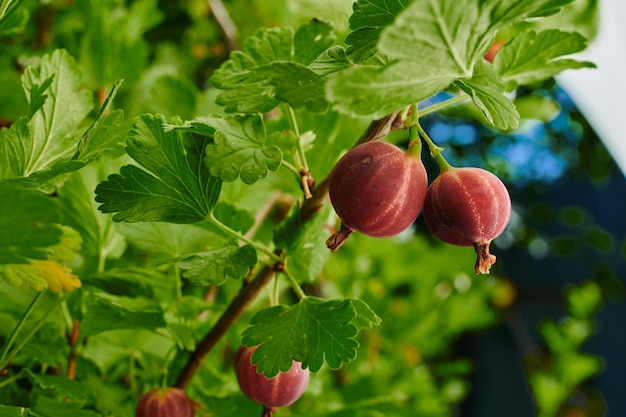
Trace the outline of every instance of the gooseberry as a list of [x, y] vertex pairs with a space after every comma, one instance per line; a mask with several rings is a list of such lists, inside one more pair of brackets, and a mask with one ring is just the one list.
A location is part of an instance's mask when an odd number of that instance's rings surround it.
[[258, 373], [257, 365], [252, 364], [252, 355], [256, 351], [257, 347], [250, 348], [242, 346], [235, 353], [234, 367], [239, 385], [243, 393], [250, 399], [264, 407], [263, 417], [267, 417], [272, 416], [275, 408], [286, 406], [291, 404], [298, 400], [308, 385], [309, 377], [309, 370], [301, 368], [301, 363], [294, 360], [292, 362], [292, 366], [287, 372], [280, 372], [272, 378], [268, 379], [265, 375]]
[[194, 402], [186, 395], [184, 391], [178, 388], [170, 387], [171, 388], [160, 389], [156, 388], [149, 391], [143, 395], [140, 399], [136, 409], [136, 417], [192, 417], [195, 415]]
[[461, 246], [473, 246], [477, 254], [477, 260], [475, 266], [476, 273], [488, 273], [491, 266], [496, 262], [496, 257], [489, 252], [490, 242], [503, 232], [510, 218], [511, 212], [511, 200], [507, 189], [497, 176], [488, 171], [478, 168], [466, 167], [468, 168], [451, 168], [443, 171], [429, 186], [424, 203], [424, 219], [428, 228], [439, 239], [449, 244]]
[[410, 151], [404, 151], [392, 144], [385, 142], [373, 141], [358, 145], [345, 154], [336, 164], [329, 176], [329, 194], [331, 202], [342, 223], [341, 229], [328, 239], [327, 246], [333, 251], [338, 249], [354, 230], [366, 235], [376, 237], [389, 237], [400, 233], [413, 224], [422, 209], [427, 187], [427, 175], [419, 154]]

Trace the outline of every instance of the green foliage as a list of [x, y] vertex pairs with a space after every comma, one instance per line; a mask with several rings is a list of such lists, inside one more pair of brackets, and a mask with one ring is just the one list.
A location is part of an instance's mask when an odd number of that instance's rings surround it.
[[[289, 413], [295, 416], [453, 415], [470, 390], [471, 360], [458, 355], [455, 343], [460, 336], [496, 325], [515, 297], [514, 285], [498, 276], [472, 277], [473, 250], [434, 244], [421, 224], [392, 239], [375, 239], [355, 234], [339, 252], [332, 255], [325, 243], [338, 221], [328, 202], [326, 177], [339, 157], [359, 140], [373, 121], [397, 111], [401, 114], [384, 140], [405, 145], [408, 108], [444, 90], [455, 96], [447, 105], [466, 101], [464, 109], [476, 122], [505, 131], [515, 130], [521, 119], [551, 120], [559, 106], [539, 93], [513, 100], [506, 93], [544, 81], [564, 70], [593, 67], [568, 57], [586, 47], [587, 39], [576, 31], [580, 22], [559, 30], [542, 20], [550, 14], [553, 24], [572, 0], [371, 0], [345, 1], [244, 1], [216, 2], [99, 1], [41, 2], [0, 0], [0, 248], [0, 404], [0, 415], [62, 416], [132, 415], [139, 395], [156, 386], [177, 383], [202, 407], [201, 415], [246, 416], [261, 410], [241, 395], [232, 370], [232, 355], [239, 345], [259, 346], [252, 360], [268, 378], [290, 368], [294, 359], [312, 372], [310, 389]], [[583, 382], [600, 371], [602, 360], [579, 350], [596, 329], [593, 319], [602, 302], [602, 290], [591, 282], [567, 289], [568, 318], [562, 322], [543, 321], [540, 331], [553, 358], [550, 366], [528, 371], [528, 379], [543, 416], [553, 416]], [[569, 212], [566, 222], [583, 227], [584, 241], [599, 252], [614, 248], [614, 236]], [[483, 57], [495, 38], [505, 33], [509, 39], [491, 65]], [[435, 110], [420, 106], [416, 119]]]
[[252, 115], [248, 116], [210, 116], [194, 119], [191, 124], [197, 131], [213, 137], [213, 142], [206, 146], [206, 163], [210, 168], [211, 174], [220, 178], [224, 181], [230, 182], [239, 178], [246, 184], [253, 184], [268, 175], [268, 171], [273, 171], [277, 170], [282, 159], [282, 151], [277, 147], [266, 144], [266, 134], [263, 122], [259, 115]]
[[[553, 416], [566, 406], [567, 401], [584, 381], [601, 372], [604, 366], [603, 361], [600, 357], [580, 352], [581, 345], [592, 335], [594, 315], [598, 309], [602, 300], [601, 290], [595, 282], [587, 281], [578, 286], [573, 286], [568, 289], [567, 296], [568, 313], [572, 315], [559, 323], [546, 320], [540, 324], [540, 331], [546, 343], [550, 360], [546, 365], [537, 367], [527, 366], [528, 381], [537, 404], [539, 417]], [[533, 363], [533, 359], [527, 359], [528, 364]]]
[[507, 85], [507, 91], [511, 91], [519, 85], [527, 85], [550, 77], [570, 68], [594, 68], [595, 64], [588, 62], [581, 62], [571, 59], [558, 59], [561, 57], [579, 52], [586, 48], [586, 39], [578, 33], [569, 33], [556, 30], [546, 30], [542, 32], [527, 31], [515, 37], [503, 46], [494, 59], [494, 64], [503, 80]]
[[[433, 1], [425, 0], [404, 4], [394, 1], [383, 1], [385, 8], [374, 2], [359, 2], [354, 16], [353, 31], [346, 40], [367, 59], [375, 54], [384, 57], [385, 64], [376, 66], [359, 66], [343, 71], [328, 82], [327, 93], [335, 100], [337, 109], [354, 114], [381, 117], [402, 107], [424, 99], [454, 83], [471, 97], [491, 125], [504, 130], [517, 127], [519, 116], [508, 99], [502, 96], [503, 86], [499, 76], [482, 60], [499, 29], [535, 16], [549, 14], [570, 1], [489, 1], [479, 6], [477, 1], [468, 1], [461, 4], [451, 1]], [[591, 65], [571, 60], [562, 60], [557, 63], [550, 62], [555, 56], [540, 43], [529, 42], [527, 34], [522, 33], [513, 41], [526, 46], [525, 52], [544, 64], [550, 64], [538, 77], [546, 78], [567, 68], [577, 68]], [[577, 37], [575, 46], [564, 49], [557, 46], [558, 56], [570, 54], [584, 46]], [[516, 56], [502, 55], [499, 69], [515, 65]], [[553, 32], [541, 33], [541, 38], [558, 40]], [[377, 51], [372, 50], [375, 42]], [[535, 68], [541, 66], [530, 64]]]
[[301, 212], [295, 207], [287, 218], [282, 223], [278, 225], [274, 235], [274, 242], [276, 246], [282, 248], [287, 258], [287, 262], [286, 267], [291, 270], [297, 271], [299, 279], [306, 282], [315, 282], [329, 257], [329, 253], [325, 243], [327, 235], [324, 230], [324, 225], [328, 219], [328, 214], [325, 210], [320, 213], [316, 214], [314, 218], [305, 222], [301, 221]]
[[125, 307], [122, 299], [113, 299], [95, 294], [90, 297], [87, 307], [87, 312], [84, 316], [81, 325], [81, 330], [84, 336], [89, 336], [112, 330], [123, 329], [155, 329], [166, 326], [163, 316], [163, 312], [158, 307], [154, 308], [144, 306], [140, 309], [136, 308]]
[[113, 220], [130, 222], [145, 221], [166, 221], [180, 224], [198, 222], [207, 217], [216, 203], [219, 196], [221, 181], [211, 175], [203, 162], [203, 156], [208, 140], [199, 140], [188, 134], [178, 131], [164, 132], [162, 126], [165, 121], [160, 117], [144, 115], [135, 124], [128, 138], [127, 153], [146, 170], [130, 164], [122, 167], [119, 174], [114, 174], [96, 188], [96, 201], [103, 204], [98, 208], [105, 213], [116, 213]]
[[[58, 224], [61, 220], [61, 213], [60, 208], [53, 199], [37, 191], [21, 189], [0, 187], [0, 226], [4, 232], [0, 237], [0, 264], [17, 263], [24, 263], [31, 259], [46, 259], [49, 247], [60, 242], [63, 231]], [[20, 207], [20, 210], [15, 210], [14, 207]]]
[[227, 278], [240, 279], [246, 276], [251, 268], [257, 263], [257, 256], [256, 251], [253, 246], [249, 245], [240, 246], [234, 245], [229, 246], [224, 246], [214, 250], [191, 255], [180, 260], [176, 263], [177, 267], [181, 269], [183, 276], [195, 284], [202, 285], [222, 285]]
[[380, 320], [359, 300], [326, 300], [308, 297], [291, 307], [280, 305], [259, 311], [250, 322], [251, 326], [243, 334], [243, 344], [250, 347], [260, 345], [253, 355], [252, 362], [258, 365], [258, 371], [271, 378], [281, 371], [288, 371], [292, 365], [292, 359], [302, 362], [303, 368], [309, 368], [313, 373], [318, 371], [326, 362], [331, 369], [339, 369], [342, 364], [353, 360], [356, 356], [356, 350], [358, 343], [355, 339], [359, 329], [353, 322], [357, 319], [357, 313], [366, 313], [356, 323], [367, 322], [367, 327]]
[[224, 106], [227, 112], [268, 112], [282, 102], [297, 108], [305, 106], [308, 110], [315, 112], [324, 112], [329, 106], [323, 92], [323, 77], [327, 72], [320, 74], [309, 67], [336, 39], [329, 24], [314, 19], [306, 25], [301, 26], [295, 33], [290, 27], [281, 28], [261, 29], [243, 43], [242, 50], [233, 52], [230, 57], [211, 78], [211, 84], [224, 91], [217, 98], [217, 103]]
[[5, 171], [0, 178], [5, 179], [19, 177], [27, 177], [53, 168], [55, 163], [69, 159], [75, 151], [79, 135], [78, 126], [92, 109], [91, 99], [87, 91], [78, 91], [81, 80], [80, 71], [75, 61], [66, 51], [58, 50], [51, 55], [44, 56], [39, 66], [27, 68], [22, 78], [22, 85], [30, 102], [31, 116], [18, 119], [10, 129], [2, 131], [2, 148], [0, 155]]

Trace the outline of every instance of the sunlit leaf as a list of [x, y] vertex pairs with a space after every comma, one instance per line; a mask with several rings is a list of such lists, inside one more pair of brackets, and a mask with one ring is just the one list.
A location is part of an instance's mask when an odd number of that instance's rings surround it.
[[494, 65], [505, 82], [509, 91], [520, 85], [525, 85], [551, 77], [567, 69], [595, 68], [595, 64], [564, 57], [581, 51], [586, 48], [587, 41], [581, 34], [564, 32], [555, 29], [539, 32], [529, 31], [521, 33], [501, 47], [494, 59]]
[[[290, 307], [281, 305], [260, 310], [251, 320], [251, 326], [243, 334], [242, 343], [249, 347], [260, 345], [253, 355], [252, 362], [258, 365], [258, 372], [263, 373], [269, 378], [292, 367], [292, 358], [302, 363], [303, 368], [308, 368], [313, 372], [317, 372], [325, 362], [332, 369], [336, 369], [355, 358], [358, 343], [355, 339], [358, 332], [357, 326], [353, 323], [357, 315], [353, 300], [327, 300], [309, 297]], [[357, 311], [363, 311], [361, 305]], [[373, 318], [369, 313], [366, 317]]]
[[210, 174], [202, 159], [208, 138], [202, 140], [180, 131], [164, 132], [162, 125], [164, 121], [160, 116], [144, 115], [136, 122], [128, 140], [127, 153], [145, 169], [132, 165], [122, 167], [119, 174], [113, 174], [96, 188], [96, 201], [102, 203], [98, 208], [105, 213], [116, 213], [113, 218], [116, 221], [136, 222], [141, 221], [162, 221], [181, 224], [197, 222], [206, 218], [216, 203], [221, 187], [221, 181]]

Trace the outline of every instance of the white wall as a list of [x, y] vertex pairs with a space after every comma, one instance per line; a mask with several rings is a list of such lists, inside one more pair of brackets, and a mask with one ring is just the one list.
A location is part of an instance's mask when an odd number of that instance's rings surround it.
[[599, 68], [566, 71], [557, 78], [559, 83], [566, 89], [597, 133], [625, 175], [626, 173], [626, 0], [599, 0], [600, 22], [598, 35], [590, 45], [588, 49], [577, 58], [593, 61]]

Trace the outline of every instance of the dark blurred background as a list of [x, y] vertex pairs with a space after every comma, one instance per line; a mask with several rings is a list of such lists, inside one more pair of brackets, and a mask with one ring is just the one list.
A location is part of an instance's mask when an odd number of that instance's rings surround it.
[[[517, 101], [539, 96], [554, 103], [545, 114], [536, 106], [536, 122], [528, 121], [520, 130], [510, 134], [496, 133], [479, 125], [456, 117], [430, 116], [423, 123], [446, 149], [447, 159], [453, 164], [482, 166], [495, 172], [506, 181], [514, 203], [514, 212], [509, 229], [494, 243], [499, 260], [498, 274], [510, 279], [516, 288], [517, 299], [501, 324], [489, 331], [469, 334], [460, 341], [461, 350], [476, 361], [476, 373], [471, 377], [473, 386], [489, 387], [489, 390], [473, 389], [461, 410], [462, 416], [499, 417], [523, 417], [535, 415], [535, 406], [524, 375], [524, 365], [546, 355], [537, 324], [547, 318], [558, 322], [566, 316], [564, 293], [567, 286], [589, 280], [597, 282], [603, 290], [604, 302], [596, 318], [593, 334], [581, 349], [586, 353], [602, 356], [604, 363], [603, 371], [585, 384], [580, 402], [587, 404], [566, 416], [571, 417], [593, 415], [603, 407], [597, 396], [601, 391], [608, 416], [626, 416], [626, 400], [622, 383], [626, 370], [626, 338], [622, 329], [626, 313], [623, 286], [626, 275], [626, 219], [623, 212], [626, 202], [626, 178], [603, 144], [570, 97], [559, 85], [552, 81], [533, 91], [519, 91]], [[464, 111], [458, 108], [452, 116], [458, 116]], [[597, 409], [582, 412], [585, 407]]]

